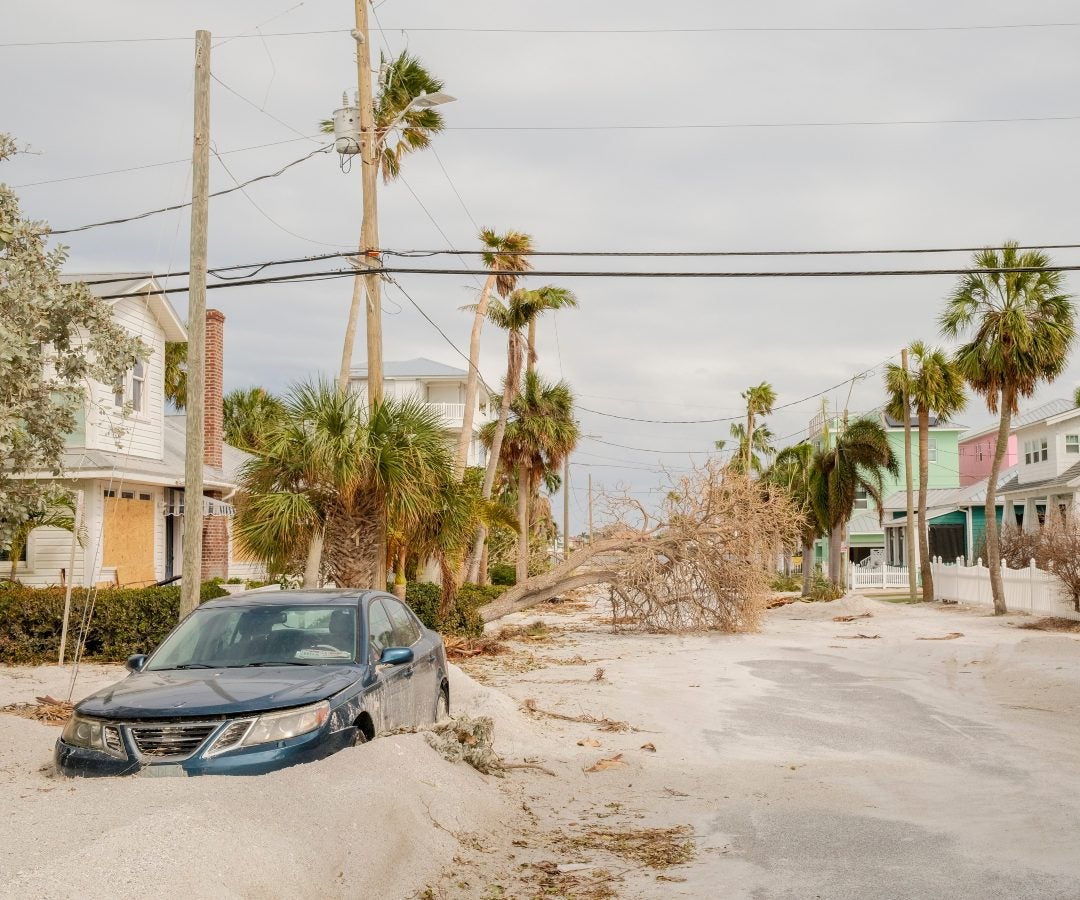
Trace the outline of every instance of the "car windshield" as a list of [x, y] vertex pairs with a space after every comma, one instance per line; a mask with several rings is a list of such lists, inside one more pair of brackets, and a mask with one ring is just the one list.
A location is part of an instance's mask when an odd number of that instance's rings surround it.
[[169, 636], [152, 656], [145, 670], [159, 670], [299, 665], [345, 664], [355, 661], [357, 648], [357, 608], [340, 606], [276, 605], [261, 606], [226, 606], [201, 608], [188, 618]]

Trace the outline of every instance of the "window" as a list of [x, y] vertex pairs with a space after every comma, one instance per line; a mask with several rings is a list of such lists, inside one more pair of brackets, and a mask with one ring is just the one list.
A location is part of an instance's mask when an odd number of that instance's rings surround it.
[[135, 412], [144, 412], [145, 386], [147, 371], [146, 362], [140, 359], [135, 361], [132, 371], [131, 384], [131, 395], [132, 407]]
[[401, 647], [411, 647], [420, 637], [420, 630], [407, 610], [399, 602], [385, 599], [381, 601], [388, 611], [393, 627], [393, 636], [394, 646]]
[[1080, 435], [1065, 435], [1065, 452], [1068, 454], [1080, 454]]
[[928, 447], [927, 458], [928, 462], [937, 462], [937, 453], [936, 438], [930, 437], [928, 440]]
[[[0, 562], [10, 563], [11, 557], [9, 548], [0, 548]], [[26, 563], [28, 558], [27, 551], [28, 541], [25, 541], [21, 549], [18, 559], [19, 562]]]
[[372, 601], [369, 606], [368, 631], [369, 637], [370, 657], [372, 662], [377, 662], [381, 657], [383, 649], [393, 646], [393, 627], [389, 618], [381, 603], [377, 601]]
[[1048, 440], [1045, 438], [1041, 438], [1036, 443], [1038, 444], [1037, 451], [1037, 458], [1042, 461], [1047, 461], [1048, 457]]
[[113, 384], [113, 393], [114, 405], [119, 408], [123, 407], [125, 398], [125, 379], [123, 375]]
[[858, 488], [855, 494], [854, 509], [868, 509], [868, 496], [866, 490], [862, 488]]
[[984, 451], [981, 444], [976, 446], [975, 451], [977, 461], [982, 462], [984, 459]]

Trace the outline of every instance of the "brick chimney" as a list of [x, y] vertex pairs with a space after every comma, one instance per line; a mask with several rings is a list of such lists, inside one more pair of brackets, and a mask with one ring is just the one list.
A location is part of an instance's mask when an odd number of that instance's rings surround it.
[[[206, 313], [205, 336], [204, 436], [204, 464], [220, 470], [223, 460], [223, 337], [224, 315], [216, 309], [208, 309]], [[228, 519], [220, 516], [207, 516], [203, 521], [202, 577], [204, 581], [215, 577], [228, 578], [229, 544]], [[207, 496], [218, 500], [222, 499], [221, 491], [205, 491]]]

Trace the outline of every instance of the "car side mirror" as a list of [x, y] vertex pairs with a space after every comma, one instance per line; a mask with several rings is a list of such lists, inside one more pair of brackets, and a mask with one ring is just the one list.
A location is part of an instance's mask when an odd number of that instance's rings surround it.
[[414, 662], [414, 655], [411, 648], [403, 647], [392, 647], [384, 649], [378, 662], [381, 665], [400, 665]]
[[129, 657], [125, 662], [125, 666], [130, 672], [135, 673], [141, 672], [147, 662], [147, 656], [144, 654], [136, 654]]

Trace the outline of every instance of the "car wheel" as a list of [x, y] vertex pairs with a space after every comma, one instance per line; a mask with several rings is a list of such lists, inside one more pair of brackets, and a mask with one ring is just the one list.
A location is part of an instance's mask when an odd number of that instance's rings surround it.
[[449, 697], [447, 689], [443, 688], [440, 691], [437, 703], [435, 721], [440, 722], [448, 718], [450, 714], [449, 709]]

